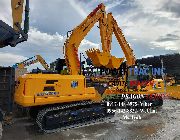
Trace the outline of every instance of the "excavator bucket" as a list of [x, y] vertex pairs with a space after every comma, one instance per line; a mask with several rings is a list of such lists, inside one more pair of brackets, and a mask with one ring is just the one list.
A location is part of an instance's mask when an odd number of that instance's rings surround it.
[[91, 49], [87, 51], [86, 52], [87, 56], [91, 59], [93, 65], [97, 67], [104, 66], [105, 66], [109, 63], [110, 55], [109, 53], [100, 52], [100, 50], [98, 49]]
[[9, 45], [13, 45], [11, 44], [13, 40], [16, 33], [15, 33], [14, 29], [1, 20], [0, 21], [0, 48], [2, 48]]
[[111, 57], [108, 64], [106, 66], [107, 68], [114, 69], [118, 69], [124, 60], [124, 58], [116, 58], [115, 56], [111, 56]]

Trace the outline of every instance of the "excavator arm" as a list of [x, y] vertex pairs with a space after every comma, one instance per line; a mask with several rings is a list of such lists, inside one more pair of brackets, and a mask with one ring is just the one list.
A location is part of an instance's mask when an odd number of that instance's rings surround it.
[[112, 37], [113, 31], [119, 44], [122, 49], [127, 61], [127, 65], [130, 66], [135, 65], [135, 63], [136, 59], [134, 54], [133, 51], [128, 43], [125, 38], [122, 32], [122, 31], [118, 25], [116, 21], [112, 15], [112, 13], [108, 13], [107, 18], [107, 26], [108, 24], [107, 29], [107, 48], [110, 53], [111, 47]]
[[12, 15], [13, 21], [13, 28], [1, 20], [0, 21], [0, 48], [2, 48], [9, 45], [12, 47], [14, 47], [19, 43], [24, 42], [22, 41], [27, 41], [28, 37], [29, 23], [29, 0], [26, 0], [25, 12], [24, 29], [22, 29], [21, 25], [22, 21], [23, 9], [24, 0], [11, 0]]
[[13, 67], [22, 69], [26, 67], [36, 63], [39, 62], [40, 62], [43, 67], [47, 70], [49, 70], [50, 69], [48, 64], [46, 62], [40, 55], [35, 55], [37, 56], [34, 56], [20, 63], [15, 64]]
[[[106, 36], [105, 39], [107, 40], [103, 40], [107, 43], [103, 43], [106, 45], [101, 47], [104, 49], [102, 49], [103, 51], [101, 54], [99, 50], [93, 50], [87, 51], [88, 58], [89, 57], [92, 61], [93, 65], [99, 67], [103, 66], [107, 68], [114, 69], [118, 69], [123, 61], [125, 59], [123, 58], [117, 58], [114, 56], [110, 55], [111, 53], [111, 49], [112, 35], [114, 33], [119, 44], [123, 51], [124, 52], [127, 63], [125, 63], [129, 66], [130, 66], [134, 65], [136, 60], [134, 55], [133, 51], [128, 43], [125, 38], [121, 30], [118, 26], [117, 22], [116, 21], [112, 15], [112, 13], [108, 13], [107, 16], [106, 32]], [[109, 55], [108, 55], [109, 59], [105, 61], [109, 63], [104, 64], [106, 63], [103, 64], [101, 58], [100, 60], [98, 56], [97, 58], [97, 51], [101, 55], [103, 56], [104, 53], [108, 53]], [[102, 58], [105, 59], [105, 58], [106, 57]]]
[[[101, 38], [102, 46], [106, 46], [106, 41], [104, 41], [106, 37], [106, 18], [105, 7], [103, 4], [99, 4], [97, 8], [92, 11], [82, 23], [73, 30], [71, 36], [66, 40], [65, 45], [65, 59], [67, 67], [69, 71], [69, 74], [76, 75], [80, 74], [79, 73], [80, 67], [80, 63], [78, 57], [78, 48], [81, 42], [94, 25], [95, 23], [99, 21], [99, 23]], [[105, 50], [105, 47], [104, 48]]]
[[127, 42], [123, 34], [116, 21], [110, 12], [107, 16], [105, 11], [105, 7], [102, 3], [99, 6], [92, 11], [82, 23], [73, 30], [71, 36], [66, 40], [65, 45], [65, 59], [67, 67], [69, 71], [69, 74], [75, 75], [79, 74], [80, 68], [80, 64], [78, 56], [78, 48], [81, 42], [94, 25], [95, 23], [99, 21], [99, 25], [101, 40], [102, 47], [103, 53], [102, 51], [101, 53], [99, 49], [91, 49], [87, 51], [86, 52], [86, 53], [90, 59], [91, 59], [94, 66], [99, 67], [104, 66], [104, 67], [113, 69], [115, 68], [119, 68], [124, 59], [125, 58], [117, 58], [114, 56], [112, 56], [110, 52], [111, 50], [112, 35], [114, 31], [114, 33], [125, 55], [127, 61], [127, 65], [130, 66], [135, 64], [135, 57], [133, 53], [133, 51]]
[[40, 55], [36, 55], [38, 63], [39, 61], [43, 67], [47, 70], [49, 70], [50, 69], [48, 64], [46, 62]]

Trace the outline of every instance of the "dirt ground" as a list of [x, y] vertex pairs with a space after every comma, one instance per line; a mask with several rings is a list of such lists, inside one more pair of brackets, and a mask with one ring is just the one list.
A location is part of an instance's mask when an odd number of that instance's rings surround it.
[[162, 107], [158, 109], [157, 113], [151, 113], [141, 114], [141, 119], [133, 119], [126, 120], [121, 117], [125, 114], [116, 114], [111, 120], [111, 122], [104, 122], [102, 123], [69, 130], [61, 132], [50, 134], [45, 134], [39, 133], [33, 122], [26, 117], [20, 118], [15, 118], [12, 124], [4, 126], [3, 131], [3, 135], [2, 140], [59, 140], [180, 140], [180, 100], [165, 99]]

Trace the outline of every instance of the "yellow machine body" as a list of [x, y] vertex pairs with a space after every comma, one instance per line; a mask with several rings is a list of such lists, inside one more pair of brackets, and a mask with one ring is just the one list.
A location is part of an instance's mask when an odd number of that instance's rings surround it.
[[176, 86], [168, 86], [166, 87], [166, 91], [169, 96], [170, 97], [175, 99], [179, 99], [180, 101], [180, 85]]
[[101, 96], [95, 91], [94, 87], [88, 87], [87, 89], [86, 84], [85, 77], [81, 75], [70, 75], [50, 74], [43, 74], [39, 73], [41, 74], [26, 74], [18, 78], [18, 80], [15, 91], [15, 102], [20, 105], [24, 107], [36, 106], [41, 105], [54, 104], [59, 103], [72, 102], [84, 100], [90, 100], [94, 101], [101, 100]]

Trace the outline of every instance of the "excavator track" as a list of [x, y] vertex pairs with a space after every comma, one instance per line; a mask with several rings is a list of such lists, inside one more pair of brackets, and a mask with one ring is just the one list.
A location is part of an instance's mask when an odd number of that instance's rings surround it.
[[114, 114], [107, 113], [107, 108], [106, 110], [105, 104], [101, 103], [94, 103], [90, 101], [83, 101], [85, 102], [80, 102], [72, 104], [62, 105], [57, 105], [52, 107], [48, 107], [41, 110], [39, 112], [36, 119], [36, 122], [41, 131], [47, 133], [53, 133], [69, 129], [82, 127], [96, 123], [104, 122], [105, 120], [110, 119], [113, 115]]

